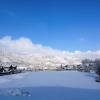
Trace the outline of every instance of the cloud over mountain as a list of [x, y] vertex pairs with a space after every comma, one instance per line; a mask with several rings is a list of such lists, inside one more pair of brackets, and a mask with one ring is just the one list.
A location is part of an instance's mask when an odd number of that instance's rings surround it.
[[62, 51], [48, 47], [46, 47], [40, 44], [34, 44], [30, 39], [23, 37], [22, 37], [18, 39], [12, 39], [12, 37], [8, 36], [1, 38], [0, 41], [0, 62], [3, 63], [9, 62], [10, 63], [14, 62], [24, 64], [28, 65], [26, 64], [28, 64], [32, 66], [39, 64], [45, 66], [43, 65], [48, 66], [55, 66], [57, 64], [78, 64], [80, 63], [82, 59], [89, 58], [91, 59], [100, 58], [100, 50], [96, 51], [92, 52], [94, 51], [88, 51], [84, 52], [78, 51], [71, 52], [67, 51]]

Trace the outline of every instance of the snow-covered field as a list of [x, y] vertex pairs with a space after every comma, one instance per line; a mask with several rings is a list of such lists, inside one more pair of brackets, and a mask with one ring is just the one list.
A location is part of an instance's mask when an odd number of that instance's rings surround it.
[[49, 72], [48, 71], [46, 72], [32, 72], [19, 74], [6, 76], [0, 76], [0, 99], [3, 100], [18, 100], [16, 99], [23, 100], [100, 100], [100, 83], [95, 82], [95, 74], [91, 73], [86, 73], [71, 71], [64, 71], [58, 72], [53, 71]]

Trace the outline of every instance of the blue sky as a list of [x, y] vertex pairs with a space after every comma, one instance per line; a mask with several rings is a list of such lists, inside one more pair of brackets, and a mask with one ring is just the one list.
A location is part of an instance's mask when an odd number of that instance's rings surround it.
[[30, 39], [35, 43], [44, 45], [45, 46], [49, 46], [56, 49], [72, 51], [78, 50], [82, 51], [93, 50], [99, 50], [100, 48], [100, 43], [99, 45], [100, 39], [100, 0], [0, 0], [0, 38], [6, 36], [12, 36], [13, 38], [26, 37]]

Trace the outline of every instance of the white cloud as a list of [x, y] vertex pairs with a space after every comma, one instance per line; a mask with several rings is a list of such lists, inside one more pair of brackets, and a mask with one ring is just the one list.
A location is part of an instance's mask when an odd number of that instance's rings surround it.
[[7, 36], [0, 39], [0, 52], [1, 50], [0, 58], [1, 62], [16, 62], [20, 63], [19, 62], [23, 63], [30, 64], [33, 66], [34, 66], [34, 64], [62, 64], [62, 63], [67, 64], [76, 64], [80, 63], [82, 59], [87, 58], [93, 59], [98, 58], [100, 57], [100, 50], [94, 52], [92, 51], [83, 52], [79, 51], [70, 52], [68, 51], [62, 51], [58, 50], [48, 47], [43, 46], [40, 44], [36, 44], [32, 43], [32, 41], [30, 39], [22, 37], [18, 39], [13, 39], [9, 36]]

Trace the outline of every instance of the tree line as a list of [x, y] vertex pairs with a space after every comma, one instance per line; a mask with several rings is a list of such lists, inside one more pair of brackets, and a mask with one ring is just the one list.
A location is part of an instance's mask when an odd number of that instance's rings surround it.
[[88, 72], [93, 71], [97, 74], [96, 81], [99, 82], [100, 82], [100, 59], [96, 59], [92, 60], [88, 59], [84, 59], [83, 61], [82, 59], [82, 64], [84, 68], [84, 71]]

